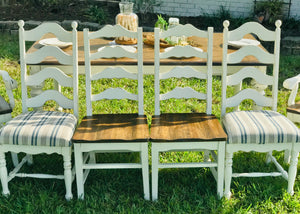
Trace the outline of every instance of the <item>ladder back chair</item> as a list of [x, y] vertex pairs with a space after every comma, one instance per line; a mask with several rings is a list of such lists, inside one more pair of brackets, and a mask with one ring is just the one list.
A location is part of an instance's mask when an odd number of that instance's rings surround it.
[[[268, 30], [258, 23], [254, 22], [249, 22], [244, 24], [235, 30], [229, 31], [229, 21], [222, 22], [224, 27], [223, 34], [223, 63], [222, 86], [222, 97], [221, 118], [223, 126], [228, 136], [226, 147], [225, 162], [225, 189], [224, 193], [225, 197], [230, 198], [231, 194], [230, 187], [232, 177], [253, 177], [276, 176], [281, 176], [288, 181], [288, 193], [293, 193], [293, 187], [296, 175], [297, 159], [297, 153], [292, 150], [294, 143], [300, 142], [300, 134], [298, 128], [289, 120], [284, 116], [277, 112], [278, 81], [280, 44], [281, 21], [276, 21], [276, 30], [272, 31]], [[267, 153], [267, 163], [273, 162], [278, 170], [278, 172], [266, 172], [232, 173], [232, 163], [233, 153], [239, 151], [248, 152], [253, 151], [263, 153]], [[242, 47], [232, 53], [228, 53], [228, 47], [229, 41], [240, 41], [245, 35], [250, 33], [254, 34], [262, 41], [274, 42], [274, 52], [271, 53], [258, 46], [251, 45]], [[256, 57], [260, 62], [272, 66], [272, 74], [265, 74], [252, 66], [246, 66], [233, 75], [227, 75], [227, 65], [240, 64], [244, 57], [250, 55]], [[228, 92], [228, 88], [242, 82], [247, 78], [252, 78], [259, 84], [270, 86], [273, 95], [263, 94], [250, 87], [245, 88], [238, 93], [232, 96]], [[288, 174], [272, 155], [272, 151], [281, 151], [286, 150], [292, 151], [291, 162]], [[238, 106], [243, 100], [253, 100], [257, 106], [266, 108], [263, 110], [252, 110], [234, 111], [226, 113], [227, 108]]]
[[291, 90], [291, 93], [288, 100], [287, 114], [287, 118], [294, 122], [300, 123], [300, 101], [296, 102], [296, 97], [297, 97], [300, 80], [300, 74], [297, 74], [299, 75], [287, 79], [283, 82], [283, 86], [286, 88]]
[[10, 120], [11, 120], [11, 112], [12, 112], [15, 105], [15, 102], [12, 90], [17, 87], [17, 81], [13, 79], [9, 76], [8, 72], [3, 70], [0, 70], [0, 76], [2, 76], [3, 81], [5, 85], [6, 92], [9, 99], [9, 102], [7, 102], [1, 95], [0, 98], [0, 124], [3, 124], [4, 123]]
[[[72, 147], [71, 140], [77, 124], [78, 110], [78, 66], [77, 29], [77, 22], [72, 22], [72, 32], [65, 31], [61, 26], [56, 23], [46, 22], [31, 30], [24, 31], [24, 20], [19, 21], [19, 36], [22, 92], [22, 109], [23, 113], [9, 121], [0, 131], [0, 172], [3, 191], [5, 195], [9, 194], [8, 182], [15, 177], [49, 178], [64, 179], [66, 190], [65, 198], [68, 200], [72, 198], [71, 185], [74, 177], [71, 171], [71, 159]], [[18, 173], [25, 162], [31, 163], [31, 155], [40, 154], [42, 153], [50, 154], [55, 153], [63, 156], [64, 175]], [[42, 37], [48, 33], [52, 33], [62, 42], [67, 42], [72, 44], [72, 50], [69, 54], [56, 46], [44, 46], [32, 53], [26, 53], [25, 41], [39, 41]], [[54, 66], [44, 68], [40, 72], [30, 75], [27, 69], [28, 64], [39, 64], [45, 57], [55, 57], [61, 65], [72, 66], [73, 70], [72, 75], [68, 76], [60, 69]], [[68, 90], [66, 94], [53, 90], [49, 87], [45, 87], [40, 95], [33, 97], [29, 95], [29, 87], [42, 84], [46, 80], [55, 79], [60, 85]], [[4, 153], [9, 151], [18, 153], [23, 151], [26, 155], [15, 169], [7, 175], [7, 171]], [[44, 106], [48, 100], [53, 100], [68, 111], [73, 110], [73, 114], [64, 112], [40, 110], [30, 110]], [[72, 90], [70, 99], [69, 90]]]
[[[209, 27], [206, 31], [200, 30], [189, 24], [177, 26], [161, 33], [159, 28], [155, 28], [155, 79], [154, 83], [155, 91], [155, 114], [152, 118], [150, 137], [152, 144], [152, 201], [158, 200], [158, 172], [159, 168], [181, 168], [204, 167], [210, 167], [213, 174], [217, 182], [217, 193], [220, 198], [223, 194], [224, 162], [226, 135], [221, 125], [216, 117], [212, 113], [212, 62], [213, 40], [213, 28]], [[206, 103], [206, 113], [161, 113], [160, 106], [161, 102], [172, 98], [177, 99], [186, 99], [195, 98]], [[206, 151], [204, 161], [199, 163], [198, 162], [188, 163], [160, 163], [160, 153], [165, 152], [179, 152], [181, 151]], [[160, 52], [160, 39], [168, 38], [173, 36], [178, 37], [184, 36], [188, 37], [195, 36], [203, 38], [207, 43], [207, 50], [202, 50], [189, 45], [185, 46], [175, 46]], [[176, 66], [166, 72], [161, 72], [160, 61], [172, 57], [180, 58], [185, 57], [197, 57], [201, 60], [206, 60], [207, 71], [203, 72], [189, 66]], [[202, 81], [206, 82], [206, 93], [201, 93], [190, 87], [177, 87], [165, 93], [161, 92], [160, 86], [164, 80], [170, 79], [168, 78], [196, 78], [198, 85]], [[212, 157], [210, 161], [207, 156], [207, 151], [211, 151]]]
[[[12, 119], [12, 118], [11, 114], [15, 105], [15, 102], [12, 90], [16, 88], [17, 88], [17, 81], [10, 77], [10, 76], [7, 71], [1, 70], [0, 71], [0, 76], [2, 76], [3, 81], [5, 85], [6, 91], [7, 97], [8, 95], [9, 102], [7, 102], [0, 94], [0, 128], [7, 122]], [[17, 166], [18, 164], [18, 159], [17, 154], [13, 153], [12, 153], [12, 159], [14, 166]]]
[[[141, 168], [143, 180], [144, 198], [148, 201], [150, 197], [149, 190], [148, 149], [149, 131], [146, 115], [144, 115], [143, 94], [143, 51], [142, 28], [138, 28], [137, 32], [129, 31], [119, 25], [107, 25], [95, 32], [91, 32], [87, 29], [84, 29], [84, 45], [85, 59], [86, 81], [86, 101], [87, 115], [82, 120], [73, 137], [78, 198], [84, 199], [84, 184], [89, 173], [90, 169], [126, 169]], [[93, 111], [93, 106], [104, 100], [123, 100], [121, 99], [133, 100], [133, 104], [137, 103], [138, 107], [138, 113], [102, 113]], [[119, 58], [125, 57], [137, 60], [136, 69], [136, 73], [132, 72], [121, 66], [106, 66], [103, 70], [99, 69], [94, 73], [91, 72], [91, 61], [95, 59], [108, 58]], [[96, 161], [95, 153], [115, 153], [136, 152], [140, 153], [140, 163], [101, 163]], [[118, 88], [111, 86], [100, 92], [96, 90], [94, 86], [98, 81], [103, 79], [125, 79], [137, 82], [137, 93], [131, 92], [124, 86]], [[133, 46], [115, 45], [108, 45], [95, 50], [93, 44], [93, 40], [102, 37], [128, 37], [137, 39], [137, 49]]]

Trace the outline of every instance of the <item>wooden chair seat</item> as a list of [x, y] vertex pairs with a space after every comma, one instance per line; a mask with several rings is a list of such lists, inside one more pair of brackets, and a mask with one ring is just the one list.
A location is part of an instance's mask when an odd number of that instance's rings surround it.
[[11, 113], [12, 111], [12, 109], [9, 103], [8, 104], [2, 96], [0, 96], [0, 115], [3, 114]]
[[82, 143], [86, 142], [89, 143], [93, 142], [97, 143], [106, 142], [104, 143], [113, 142], [147, 142], [149, 138], [149, 130], [146, 116], [140, 116], [137, 114], [96, 114], [98, 115], [87, 116], [83, 118], [72, 139], [74, 143], [78, 142]]
[[152, 142], [180, 142], [203, 141], [226, 141], [227, 136], [219, 122], [217, 118], [213, 115], [208, 115], [204, 113], [165, 113], [158, 116], [153, 116], [151, 126], [151, 138], [150, 136]]
[[289, 112], [295, 114], [300, 114], [300, 101], [298, 102], [293, 105], [287, 107], [287, 112]]

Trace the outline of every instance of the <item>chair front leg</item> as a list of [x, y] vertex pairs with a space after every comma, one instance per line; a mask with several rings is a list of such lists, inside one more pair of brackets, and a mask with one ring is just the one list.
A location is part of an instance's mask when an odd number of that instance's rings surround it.
[[224, 194], [227, 199], [230, 199], [231, 195], [230, 188], [232, 176], [232, 163], [233, 153], [226, 152], [225, 161], [225, 189]]
[[298, 160], [299, 152], [295, 151], [291, 151], [291, 161], [288, 173], [288, 187], [287, 192], [291, 195], [293, 195], [294, 194], [294, 190], [293, 190], [296, 177], [297, 171]]
[[218, 164], [217, 171], [218, 169], [217, 174], [218, 174], [217, 179], [217, 193], [220, 199], [221, 198], [223, 197], [224, 185], [224, 168], [225, 162], [224, 164], [225, 156], [225, 143], [227, 142], [220, 142], [218, 146], [218, 153], [217, 162]]
[[4, 152], [0, 152], [0, 173], [2, 188], [2, 194], [6, 196], [10, 194], [10, 192], [8, 188], [8, 183], [7, 170], [6, 165], [5, 154]]
[[75, 163], [76, 179], [77, 189], [78, 199], [84, 199], [84, 189], [83, 172], [83, 152], [81, 152], [81, 144], [77, 143], [75, 143], [74, 146]]
[[68, 148], [63, 152], [64, 168], [64, 178], [65, 182], [66, 194], [65, 196], [66, 200], [71, 200], [73, 198], [72, 191], [72, 174], [71, 153], [71, 147], [70, 149]]

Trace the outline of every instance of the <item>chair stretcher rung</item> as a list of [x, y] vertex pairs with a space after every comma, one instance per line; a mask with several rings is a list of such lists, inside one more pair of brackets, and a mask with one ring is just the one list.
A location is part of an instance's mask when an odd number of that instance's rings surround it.
[[18, 173], [14, 175], [16, 176], [14, 177], [29, 177], [34, 178], [49, 179], [64, 179], [64, 176], [62, 175], [58, 175], [42, 174], [32, 174], [22, 173]]
[[120, 169], [137, 168], [142, 168], [141, 164], [137, 163], [109, 163], [107, 164], [85, 164], [83, 165], [83, 169]]
[[271, 157], [270, 155], [271, 160], [276, 167], [279, 172], [284, 179], [287, 180], [288, 180], [288, 174], [284, 169], [277, 161], [275, 157], [271, 155]]
[[233, 172], [232, 177], [266, 177], [270, 176], [274, 177], [279, 176], [283, 176], [283, 174], [278, 172], [264, 173], [255, 172], [251, 173], [234, 173]]
[[191, 168], [208, 167], [217, 167], [217, 163], [213, 163], [205, 162], [203, 163], [162, 163], [164, 164], [160, 163], [158, 166], [158, 168]]

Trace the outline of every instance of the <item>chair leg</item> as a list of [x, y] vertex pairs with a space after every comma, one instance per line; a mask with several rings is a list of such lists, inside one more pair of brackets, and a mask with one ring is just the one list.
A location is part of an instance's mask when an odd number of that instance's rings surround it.
[[288, 173], [288, 187], [287, 192], [292, 195], [294, 194], [294, 190], [293, 190], [296, 177], [297, 171], [298, 160], [299, 152], [293, 151], [291, 153], [291, 161]]
[[73, 198], [72, 191], [72, 172], [71, 155], [71, 148], [67, 150], [66, 149], [63, 153], [64, 169], [64, 178], [65, 182], [66, 192], [65, 198], [68, 200], [72, 199]]
[[145, 143], [141, 145], [142, 147], [140, 155], [141, 155], [140, 160], [141, 158], [142, 172], [143, 180], [144, 196], [145, 200], [150, 200], [149, 179], [149, 171], [148, 154], [148, 145], [149, 144]]
[[220, 199], [221, 198], [223, 197], [224, 189], [223, 191], [224, 185], [224, 168], [225, 162], [224, 164], [225, 156], [225, 142], [221, 143], [219, 143], [218, 148], [218, 155], [217, 159], [218, 165], [218, 169], [217, 174], [218, 172], [217, 187], [217, 193]]
[[27, 164], [30, 165], [34, 164], [33, 163], [33, 155], [28, 154], [27, 156], [28, 156]]
[[204, 162], [206, 162], [210, 161], [210, 151], [208, 150], [204, 150]]
[[271, 152], [273, 151], [271, 151], [267, 153], [266, 156], [266, 164], [270, 164], [272, 160], [272, 158], [271, 158], [273, 153]]
[[230, 199], [231, 195], [230, 188], [232, 176], [232, 163], [233, 153], [230, 153], [226, 152], [225, 163], [225, 189], [224, 194], [227, 199]]
[[78, 199], [84, 199], [84, 191], [83, 174], [83, 154], [80, 149], [80, 144], [75, 143], [74, 147], [75, 161], [76, 179], [77, 189]]
[[89, 163], [94, 163], [95, 164], [96, 163], [96, 159], [95, 152], [89, 152]]
[[158, 171], [159, 157], [159, 153], [152, 144], [152, 201], [154, 201], [158, 199]]
[[10, 194], [10, 192], [8, 188], [8, 183], [7, 170], [6, 165], [5, 154], [4, 152], [0, 152], [0, 173], [2, 188], [2, 194], [6, 196]]
[[11, 156], [14, 167], [15, 167], [19, 164], [18, 157], [17, 153], [15, 153], [11, 152]]

